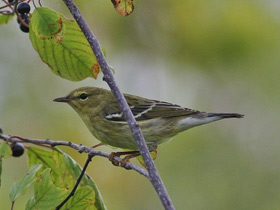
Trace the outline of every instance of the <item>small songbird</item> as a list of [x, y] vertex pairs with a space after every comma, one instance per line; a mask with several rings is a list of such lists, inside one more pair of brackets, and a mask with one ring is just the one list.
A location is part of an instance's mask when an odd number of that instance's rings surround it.
[[[152, 151], [156, 150], [158, 145], [169, 140], [177, 134], [193, 127], [201, 125], [226, 118], [242, 118], [243, 114], [231, 113], [212, 113], [202, 112], [182, 107], [178, 105], [166, 102], [144, 98], [128, 94], [124, 94], [126, 100], [133, 114], [141, 129], [149, 150]], [[101, 88], [91, 87], [83, 87], [72, 91], [72, 92], [65, 97], [56, 98], [54, 101], [59, 102], [66, 102], [77, 112], [85, 123], [92, 134], [100, 141], [104, 144], [119, 148], [137, 151], [138, 149], [130, 129], [120, 108], [112, 92]]]

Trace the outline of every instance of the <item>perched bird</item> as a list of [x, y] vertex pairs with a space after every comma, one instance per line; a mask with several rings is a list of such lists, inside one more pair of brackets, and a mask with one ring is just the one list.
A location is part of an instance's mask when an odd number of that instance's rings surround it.
[[[182, 107], [178, 105], [166, 102], [149, 99], [127, 94], [124, 95], [133, 114], [141, 129], [150, 152], [156, 150], [158, 145], [169, 140], [177, 134], [190, 128], [208, 123], [226, 118], [242, 118], [243, 114], [231, 113], [212, 113], [202, 112]], [[95, 87], [83, 87], [74, 90], [65, 97], [62, 97], [54, 99], [55, 102], [66, 102], [77, 112], [85, 123], [92, 134], [104, 144], [115, 147], [137, 151], [138, 149], [129, 127], [117, 102], [111, 91]], [[132, 154], [128, 152], [127, 154]]]

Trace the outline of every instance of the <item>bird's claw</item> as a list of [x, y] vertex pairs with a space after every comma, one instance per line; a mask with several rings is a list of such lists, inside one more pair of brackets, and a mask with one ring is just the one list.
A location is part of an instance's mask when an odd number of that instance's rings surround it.
[[119, 155], [117, 153], [113, 152], [109, 155], [109, 161], [111, 161], [111, 163], [115, 166], [119, 166], [119, 162], [114, 159], [115, 157], [119, 157]]
[[129, 159], [131, 158], [126, 157], [122, 159], [121, 162], [121, 167], [123, 167], [128, 170], [132, 169], [125, 166], [128, 161], [129, 163]]
[[109, 161], [111, 161], [111, 163], [115, 166], [119, 166], [124, 167], [124, 168], [129, 170], [130, 169], [132, 168], [126, 167], [126, 163], [130, 161], [129, 160], [133, 157], [130, 155], [129, 155], [125, 157], [119, 162], [114, 159], [116, 157], [120, 157], [122, 155], [128, 154], [125, 152], [112, 152], [109, 156]]

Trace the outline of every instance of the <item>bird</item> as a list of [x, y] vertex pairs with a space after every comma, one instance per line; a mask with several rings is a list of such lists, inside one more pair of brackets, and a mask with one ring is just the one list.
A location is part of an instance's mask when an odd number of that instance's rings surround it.
[[[101, 142], [101, 143], [93, 147], [101, 145], [106, 145], [130, 151], [111, 153], [110, 159], [112, 162], [115, 156], [129, 155], [122, 160], [128, 161], [131, 158], [140, 154], [138, 148], [128, 124], [122, 111], [116, 99], [111, 91], [102, 88], [94, 87], [81, 87], [70, 92], [67, 96], [54, 99], [55, 102], [63, 102], [69, 104], [78, 114], [84, 122], [93, 136]], [[137, 96], [128, 94], [123, 94], [143, 134], [146, 143], [150, 151], [156, 151], [158, 145], [170, 140], [176, 135], [191, 128], [205, 124], [223, 119], [232, 118], [243, 118], [244, 114], [232, 113], [213, 113], [203, 112], [187, 108], [171, 103]]]

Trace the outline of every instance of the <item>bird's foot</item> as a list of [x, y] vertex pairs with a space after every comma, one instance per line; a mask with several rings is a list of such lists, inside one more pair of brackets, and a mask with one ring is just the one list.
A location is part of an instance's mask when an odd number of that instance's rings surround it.
[[128, 155], [121, 160], [121, 167], [125, 167], [125, 165], [128, 161], [129, 163], [129, 160], [140, 155], [140, 152], [138, 151], [134, 151], [134, 153], [129, 155]]
[[114, 159], [115, 157], [119, 157], [121, 156], [117, 153], [119, 152], [112, 152], [109, 156], [109, 161], [111, 161], [111, 163], [115, 166], [119, 166], [119, 162]]
[[[135, 157], [141, 154], [140, 153], [139, 151], [128, 151], [126, 152], [112, 152], [109, 157], [109, 159], [115, 167], [116, 166], [120, 166], [126, 168], [125, 165], [130, 159]], [[128, 155], [126, 156], [122, 159], [120, 163], [113, 158], [118, 157], [119, 157], [123, 155]]]

